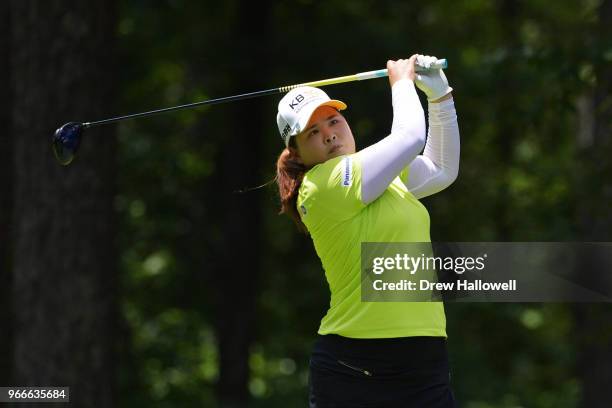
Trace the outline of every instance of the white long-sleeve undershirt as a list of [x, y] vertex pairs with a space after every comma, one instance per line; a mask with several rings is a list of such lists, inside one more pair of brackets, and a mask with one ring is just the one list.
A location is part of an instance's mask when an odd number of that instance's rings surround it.
[[[359, 152], [362, 165], [362, 203], [368, 204], [378, 198], [405, 167], [409, 166], [409, 176], [405, 186], [417, 198], [422, 198], [438, 192], [449, 186], [457, 177], [459, 165], [460, 141], [456, 114], [452, 98], [441, 102], [428, 104], [429, 118], [429, 127], [427, 140], [425, 144], [425, 123], [423, 110], [411, 80], [400, 80], [392, 87], [393, 121], [391, 134], [375, 144]], [[419, 155], [424, 146], [423, 154]]]
[[407, 79], [396, 81], [392, 88], [393, 121], [391, 134], [378, 142], [364, 149], [359, 152], [362, 169], [362, 187], [361, 194], [363, 203], [368, 204], [380, 196], [403, 169], [411, 163], [423, 148], [426, 140], [425, 133], [425, 122], [424, 113], [413, 83]]

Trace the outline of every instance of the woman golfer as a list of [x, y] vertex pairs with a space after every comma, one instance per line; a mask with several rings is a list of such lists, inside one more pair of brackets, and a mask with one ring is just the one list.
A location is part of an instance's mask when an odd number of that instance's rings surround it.
[[[428, 210], [417, 200], [443, 190], [457, 178], [459, 158], [459, 134], [451, 87], [441, 69], [415, 74], [415, 61], [427, 66], [435, 57], [414, 55], [407, 60], [387, 61], [388, 74], [392, 92], [393, 120], [390, 134], [375, 144], [357, 152], [353, 135], [347, 122], [340, 112], [347, 107], [345, 103], [331, 99], [320, 89], [309, 87], [295, 88], [281, 100], [278, 107], [277, 124], [286, 147], [278, 159], [277, 174], [282, 212], [290, 216], [300, 228], [309, 233], [322, 264], [331, 292], [330, 306], [320, 325], [310, 361], [309, 393], [310, 407], [416, 407], [421, 408], [454, 407], [446, 345], [446, 324], [443, 302], [362, 302], [360, 288], [361, 242], [430, 242]], [[415, 85], [428, 96], [429, 130], [427, 139], [424, 113], [415, 89]]]

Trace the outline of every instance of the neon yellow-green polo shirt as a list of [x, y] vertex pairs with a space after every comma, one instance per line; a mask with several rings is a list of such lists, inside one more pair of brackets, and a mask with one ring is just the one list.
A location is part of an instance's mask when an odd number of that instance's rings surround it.
[[447, 337], [443, 302], [361, 302], [361, 242], [430, 242], [430, 221], [427, 209], [407, 189], [402, 181], [408, 178], [408, 168], [396, 177], [384, 193], [368, 205], [361, 202], [361, 165], [359, 153], [355, 154], [337, 157], [315, 166], [306, 173], [299, 191], [297, 209], [312, 238], [316, 251], [321, 261], [331, 293], [330, 306], [319, 327], [318, 334], [334, 334], [354, 338], [385, 338], [419, 336]]

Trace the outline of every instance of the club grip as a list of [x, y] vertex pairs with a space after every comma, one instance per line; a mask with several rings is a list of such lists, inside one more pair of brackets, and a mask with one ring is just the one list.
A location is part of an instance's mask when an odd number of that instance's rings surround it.
[[[350, 77], [352, 81], [353, 80], [364, 80], [376, 78], [384, 77], [388, 76], [388, 69], [381, 69], [379, 70], [369, 71], [356, 74]], [[442, 69], [446, 69], [448, 65], [446, 59], [439, 59], [436, 61], [427, 68], [423, 66], [416, 64], [415, 69], [416, 72], [426, 72], [431, 70]], [[336, 83], [335, 81], [330, 83]], [[344, 78], [349, 78], [348, 76]]]
[[418, 72], [428, 71], [429, 70], [446, 69], [448, 65], [446, 59], [438, 59], [428, 67], [426, 67], [422, 66], [417, 63], [415, 65], [415, 71]]

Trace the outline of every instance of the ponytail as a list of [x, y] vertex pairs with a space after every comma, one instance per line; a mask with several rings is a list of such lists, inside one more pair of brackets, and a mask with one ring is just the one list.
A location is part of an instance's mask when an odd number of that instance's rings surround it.
[[279, 214], [287, 214], [294, 222], [299, 230], [305, 233], [308, 233], [307, 229], [301, 219], [296, 207], [299, 189], [301, 185], [306, 169], [306, 168], [298, 159], [294, 148], [285, 148], [281, 153], [277, 161], [277, 170], [276, 181], [278, 185], [281, 204], [281, 209]]

